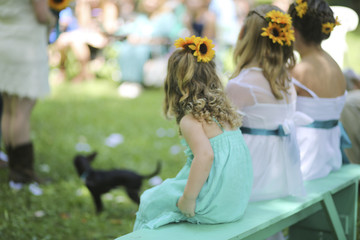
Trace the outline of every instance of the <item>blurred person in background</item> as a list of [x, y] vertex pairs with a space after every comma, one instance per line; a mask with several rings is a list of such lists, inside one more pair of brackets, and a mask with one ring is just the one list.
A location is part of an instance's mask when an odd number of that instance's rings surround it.
[[348, 92], [345, 104], [341, 114], [341, 118], [340, 119], [346, 131], [351, 142], [351, 148], [344, 149], [345, 154], [351, 163], [355, 163], [360, 164], [360, 103], [360, 75], [356, 74], [353, 70], [347, 68], [344, 73], [347, 84], [347, 88]]
[[[3, 168], [7, 167], [7, 164], [8, 160], [7, 156], [4, 152], [0, 150], [0, 169]], [[3, 105], [1, 95], [0, 96], [0, 127], [1, 125], [1, 120], [3, 109]], [[0, 128], [0, 146], [1, 144], [1, 126]]]
[[116, 0], [77, 0], [75, 6], [71, 8], [70, 7], [60, 12], [60, 23], [62, 31], [63, 31], [51, 47], [52, 56], [58, 61], [59, 69], [59, 74], [56, 80], [58, 82], [63, 82], [66, 78], [66, 71], [65, 67], [69, 51], [72, 51], [76, 60], [79, 64], [79, 70], [76, 76], [71, 79], [74, 82], [79, 82], [95, 78], [93, 71], [90, 68], [90, 62], [100, 55], [101, 51], [109, 42], [108, 34], [112, 34], [117, 30], [118, 5]]
[[[175, 27], [178, 23], [178, 19], [165, 0], [140, 0], [135, 6], [136, 15], [132, 21], [127, 22], [119, 27], [115, 34], [119, 40], [114, 45], [118, 53], [118, 61], [121, 73], [121, 84], [118, 89], [121, 96], [133, 98], [138, 96], [141, 92], [142, 88], [147, 85], [147, 77], [152, 75], [145, 69], [150, 69], [153, 74], [149, 84], [162, 85], [163, 81], [162, 69], [166, 64], [167, 60], [166, 56], [169, 51], [171, 43], [180, 33], [179, 28]], [[150, 60], [150, 67], [144, 67]], [[151, 81], [157, 81], [155, 83]]]
[[253, 6], [254, 0], [211, 0], [209, 7], [209, 10], [215, 13], [216, 17], [216, 34], [215, 39], [217, 51], [217, 66], [221, 67], [221, 72], [226, 74], [234, 70], [234, 64], [232, 60], [232, 52], [237, 40], [238, 34], [234, 29], [241, 29], [244, 21], [250, 9]]
[[186, 11], [183, 18], [184, 24], [188, 31], [189, 31], [187, 35], [191, 36], [193, 35], [201, 37], [205, 36], [210, 39], [216, 40], [216, 17], [215, 13], [209, 10], [209, 6], [210, 2], [209, 0], [199, 0], [195, 1], [191, 0], [184, 0]]
[[50, 89], [48, 81], [48, 74], [49, 72], [47, 50], [48, 40], [48, 30], [55, 26], [56, 18], [51, 12], [48, 5], [48, 0], [0, 0], [0, 70], [1, 74], [0, 83], [0, 90], [3, 102], [2, 129], [2, 138], [9, 160], [9, 181], [16, 183], [29, 183], [40, 180], [36, 175], [34, 169], [34, 147], [30, 135], [31, 130], [30, 119], [32, 111], [36, 103], [37, 99], [44, 97], [50, 93]]

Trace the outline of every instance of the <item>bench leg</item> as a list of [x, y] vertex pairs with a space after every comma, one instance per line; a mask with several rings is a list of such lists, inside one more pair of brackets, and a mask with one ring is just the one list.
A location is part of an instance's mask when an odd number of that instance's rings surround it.
[[354, 181], [354, 183], [332, 195], [330, 193], [325, 196], [322, 202], [322, 209], [309, 217], [290, 227], [289, 234], [291, 240], [314, 239], [318, 240], [321, 239], [329, 239], [340, 240], [345, 239], [354, 240], [356, 239], [357, 209], [358, 183]]
[[331, 195], [330, 194], [326, 194], [324, 198], [324, 200], [325, 208], [330, 219], [332, 226], [335, 231], [335, 232], [337, 239], [342, 240], [346, 240], [345, 234], [336, 208], [335, 204]]

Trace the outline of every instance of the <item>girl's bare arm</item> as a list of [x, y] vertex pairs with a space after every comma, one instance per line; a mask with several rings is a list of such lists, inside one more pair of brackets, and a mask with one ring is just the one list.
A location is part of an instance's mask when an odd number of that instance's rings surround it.
[[192, 217], [195, 215], [196, 200], [202, 188], [208, 177], [213, 163], [214, 155], [209, 139], [205, 133], [201, 122], [200, 122], [191, 115], [186, 115], [180, 122], [180, 128], [183, 135], [186, 141], [194, 154], [194, 158], [191, 167], [189, 176], [183, 195], [178, 202], [178, 207], [185, 216]]

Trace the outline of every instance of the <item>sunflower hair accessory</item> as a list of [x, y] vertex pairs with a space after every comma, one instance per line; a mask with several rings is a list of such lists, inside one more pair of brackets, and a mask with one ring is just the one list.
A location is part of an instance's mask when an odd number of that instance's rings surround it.
[[[295, 40], [294, 34], [294, 30], [292, 28], [292, 22], [291, 18], [289, 14], [286, 14], [276, 10], [273, 10], [269, 12], [263, 17], [268, 23], [268, 27], [264, 28], [262, 28], [263, 31], [260, 36], [267, 37], [272, 40], [273, 43], [277, 43], [283, 46], [284, 44], [288, 46], [291, 46], [291, 42]], [[255, 14], [259, 15], [256, 11]]]
[[216, 46], [212, 44], [212, 40], [207, 38], [207, 37], [202, 38], [200, 37], [195, 37], [194, 35], [189, 38], [189, 37], [184, 38], [186, 39], [180, 38], [176, 40], [174, 44], [176, 48], [190, 49], [195, 57], [197, 57], [197, 62], [208, 62], [212, 60], [216, 52], [212, 49]]
[[299, 18], [303, 18], [303, 17], [306, 13], [308, 9], [308, 3], [303, 0], [296, 0], [296, 4], [295, 9], [297, 13], [297, 15]]
[[72, 0], [48, 0], [48, 4], [49, 6], [52, 10], [60, 12], [62, 10], [69, 6], [69, 5]]
[[337, 18], [336, 16], [335, 21], [334, 23], [328, 22], [322, 24], [322, 32], [327, 35], [329, 35], [333, 30], [335, 26], [341, 25], [341, 24], [338, 20], [338, 16]]

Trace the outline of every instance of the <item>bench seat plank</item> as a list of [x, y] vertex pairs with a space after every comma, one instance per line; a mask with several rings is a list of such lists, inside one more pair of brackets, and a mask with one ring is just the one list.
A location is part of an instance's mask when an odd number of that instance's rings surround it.
[[292, 225], [320, 210], [324, 207], [324, 202], [325, 197], [335, 193], [347, 187], [358, 183], [360, 176], [360, 165], [349, 164], [344, 166], [339, 170], [334, 172], [323, 178], [305, 182], [307, 195], [301, 198], [289, 197], [257, 202], [251, 202], [248, 207], [243, 218], [236, 222], [223, 224], [210, 225], [183, 223], [168, 224], [155, 230], [142, 230], [136, 231], [118, 238], [115, 240], [129, 240], [134, 239], [155, 240], [166, 240], [170, 239], [175, 240], [194, 240], [205, 239], [209, 240], [236, 239], [263, 239]]

